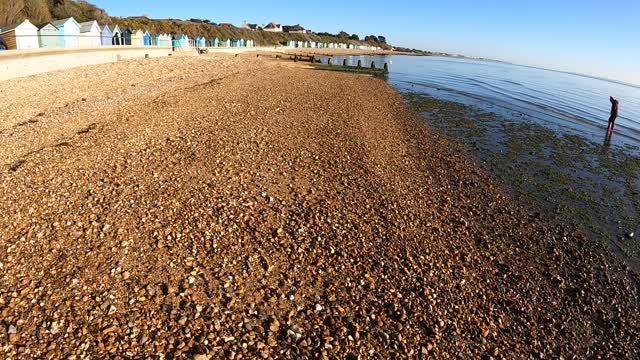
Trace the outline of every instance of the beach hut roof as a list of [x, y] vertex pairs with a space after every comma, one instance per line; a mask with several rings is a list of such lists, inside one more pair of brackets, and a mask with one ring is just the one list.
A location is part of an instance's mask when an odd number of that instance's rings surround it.
[[111, 24], [109, 25], [105, 25], [105, 27], [108, 27], [113, 33], [118, 32], [123, 32], [117, 24]]
[[40, 30], [47, 27], [52, 27], [57, 29], [54, 25], [48, 22], [44, 23], [34, 25]]
[[29, 20], [24, 20], [23, 22], [9, 26], [10, 27], [3, 28], [0, 30], [0, 34], [6, 33], [14, 30], [20, 26], [26, 23], [27, 24], [35, 27], [35, 25], [31, 24]]
[[80, 24], [72, 17], [64, 19], [53, 21], [52, 24], [57, 27], [58, 27], [62, 26], [71, 21], [72, 22], [76, 24], [78, 26], [80, 26]]
[[98, 23], [96, 20], [92, 20], [94, 21], [91, 21], [80, 23], [80, 32], [83, 33], [87, 32], [91, 32], [93, 27], [97, 28], [100, 32], [100, 28]]

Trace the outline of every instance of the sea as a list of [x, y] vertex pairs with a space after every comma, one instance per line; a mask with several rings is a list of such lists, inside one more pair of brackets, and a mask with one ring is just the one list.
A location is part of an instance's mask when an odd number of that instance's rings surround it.
[[531, 121], [565, 134], [579, 135], [594, 142], [602, 141], [606, 130], [611, 107], [609, 95], [619, 100], [620, 110], [611, 144], [640, 154], [640, 86], [582, 75], [498, 62], [444, 57], [389, 56], [333, 57], [334, 64], [341, 64], [346, 59], [349, 65], [356, 65], [359, 59], [365, 67], [374, 62], [378, 68], [387, 62], [390, 72], [387, 81], [402, 92], [425, 94], [440, 100], [458, 102], [520, 121]]

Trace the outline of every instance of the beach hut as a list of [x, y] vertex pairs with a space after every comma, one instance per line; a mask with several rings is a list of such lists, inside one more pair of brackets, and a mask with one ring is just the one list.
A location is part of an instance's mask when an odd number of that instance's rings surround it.
[[118, 25], [108, 25], [112, 32], [112, 45], [124, 45], [124, 41], [123, 37], [122, 32]]
[[120, 40], [120, 45], [125, 45], [129, 46], [132, 45], [132, 35], [133, 33], [131, 29], [127, 28], [126, 28], [122, 30]]
[[139, 29], [132, 33], [131, 40], [131, 45], [135, 47], [140, 47], [144, 46], [144, 32]]
[[181, 35], [175, 34], [172, 38], [172, 42], [173, 42], [172, 46], [177, 48], [181, 48], [189, 46], [189, 42], [188, 37], [185, 33]]
[[23, 21], [25, 22], [4, 28], [0, 32], [0, 37], [2, 37], [6, 43], [8, 49], [18, 50], [39, 48], [38, 28], [28, 20]]
[[216, 37], [213, 41], [213, 45], [214, 47], [218, 47], [220, 46], [220, 42], [218, 38]]
[[203, 37], [197, 37], [196, 42], [197, 47], [202, 48], [206, 47], [207, 46], [206, 41], [207, 40]]
[[151, 36], [149, 32], [147, 31], [146, 30], [143, 34], [143, 45], [146, 46], [151, 46]]
[[96, 20], [80, 23], [80, 47], [85, 48], [93, 48], [101, 46], [101, 29]]
[[168, 34], [163, 34], [161, 42], [161, 46], [170, 47], [172, 44], [172, 39], [170, 35]]
[[231, 39], [227, 39], [225, 43], [226, 48], [227, 47], [231, 47]]
[[59, 34], [61, 37], [61, 41], [62, 47], [69, 48], [78, 48], [80, 45], [80, 24], [72, 17], [66, 19], [54, 21], [51, 24], [58, 28]]
[[105, 25], [101, 30], [100, 42], [101, 46], [111, 46], [112, 44], [113, 33], [109, 25]]
[[151, 34], [153, 35], [150, 35], [150, 46], [159, 46], [160, 42], [160, 35], [155, 34]]
[[38, 25], [37, 24], [38, 32], [39, 48], [54, 48], [61, 47], [61, 39], [59, 36], [58, 30], [55, 26], [50, 23], [46, 23]]

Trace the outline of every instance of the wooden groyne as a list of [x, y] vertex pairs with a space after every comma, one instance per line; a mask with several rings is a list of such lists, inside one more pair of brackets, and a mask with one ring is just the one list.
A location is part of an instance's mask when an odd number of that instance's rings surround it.
[[[298, 54], [290, 54], [285, 56], [289, 56], [289, 59], [298, 62], [310, 62], [314, 68], [324, 70], [368, 74], [378, 76], [386, 76], [389, 72], [389, 68], [388, 63], [384, 63], [382, 67], [378, 67], [374, 61], [369, 64], [364, 64], [362, 60], [358, 60], [357, 66], [349, 66], [347, 59], [343, 59], [342, 64], [334, 64], [334, 59], [330, 56], [324, 56], [320, 57], [316, 55], [310, 55], [306, 54], [302, 55]], [[322, 57], [327, 58], [327, 64], [322, 64], [321, 61]]]

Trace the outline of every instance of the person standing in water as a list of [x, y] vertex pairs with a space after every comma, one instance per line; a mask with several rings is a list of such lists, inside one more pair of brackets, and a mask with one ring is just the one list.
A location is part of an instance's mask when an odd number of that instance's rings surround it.
[[610, 95], [610, 101], [612, 105], [611, 110], [611, 115], [609, 119], [609, 125], [608, 123], [607, 133], [612, 133], [614, 129], [615, 124], [615, 120], [617, 119], [619, 111], [619, 101], [614, 98]]

